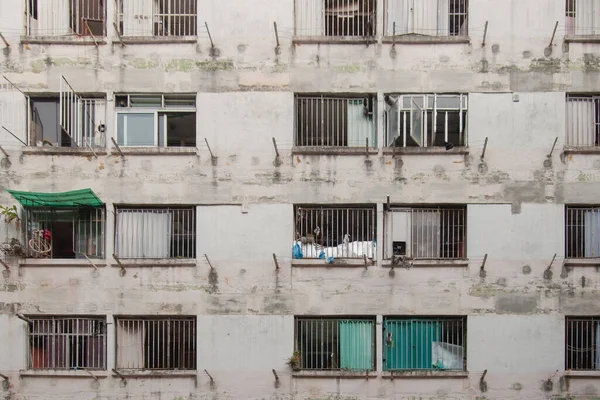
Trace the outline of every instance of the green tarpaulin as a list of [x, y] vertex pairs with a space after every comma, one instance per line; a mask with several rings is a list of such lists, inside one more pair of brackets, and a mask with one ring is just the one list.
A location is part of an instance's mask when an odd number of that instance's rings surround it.
[[104, 204], [95, 194], [91, 189], [82, 189], [73, 191], [57, 193], [24, 192], [20, 191], [6, 190], [24, 207], [61, 207], [65, 208], [72, 207], [89, 206], [87, 207], [101, 206]]

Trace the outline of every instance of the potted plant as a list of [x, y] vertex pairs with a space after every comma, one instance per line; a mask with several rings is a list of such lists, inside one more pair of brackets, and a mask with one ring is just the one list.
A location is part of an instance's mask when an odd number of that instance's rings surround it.
[[301, 354], [299, 351], [295, 351], [292, 356], [289, 357], [287, 363], [292, 369], [294, 371], [299, 371], [301, 368]]
[[[6, 256], [21, 257], [25, 257], [26, 255], [24, 246], [21, 243], [18, 238], [8, 238], [4, 243], [0, 244], [0, 249]], [[5, 224], [9, 225], [12, 223], [14, 223], [16, 230], [19, 231], [21, 221], [18, 214], [18, 211], [15, 205], [9, 207], [0, 205], [0, 214], [4, 216], [4, 220]]]

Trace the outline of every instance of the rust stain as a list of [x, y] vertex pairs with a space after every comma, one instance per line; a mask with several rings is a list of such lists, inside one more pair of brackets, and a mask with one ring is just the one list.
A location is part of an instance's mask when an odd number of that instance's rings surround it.
[[298, 155], [296, 159], [297, 161], [297, 163], [301, 163], [301, 159]]
[[390, 165], [392, 165], [392, 161], [386, 161], [385, 164]]
[[104, 163], [101, 162], [98, 167], [98, 170], [102, 170], [106, 167], [104, 167]]

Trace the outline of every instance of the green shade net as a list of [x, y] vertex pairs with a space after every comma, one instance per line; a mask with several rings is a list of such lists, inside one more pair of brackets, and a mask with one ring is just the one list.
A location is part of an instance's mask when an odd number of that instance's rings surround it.
[[20, 191], [6, 190], [24, 207], [53, 207], [57, 208], [64, 207], [64, 208], [85, 206], [92, 207], [102, 206], [104, 204], [95, 194], [91, 189], [83, 189], [73, 191], [57, 193], [24, 192]]

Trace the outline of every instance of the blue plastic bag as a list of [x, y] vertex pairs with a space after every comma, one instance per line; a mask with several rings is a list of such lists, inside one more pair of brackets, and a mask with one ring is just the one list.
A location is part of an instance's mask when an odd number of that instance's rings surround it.
[[296, 259], [302, 259], [303, 257], [303, 253], [301, 247], [297, 242], [293, 247], [293, 258]]
[[321, 252], [319, 254], [319, 259], [325, 259], [326, 257], [326, 256], [323, 250], [321, 250]]

